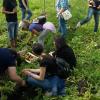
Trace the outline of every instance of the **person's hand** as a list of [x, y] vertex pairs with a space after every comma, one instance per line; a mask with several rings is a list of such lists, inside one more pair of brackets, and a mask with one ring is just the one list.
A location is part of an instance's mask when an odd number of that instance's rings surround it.
[[29, 75], [30, 74], [29, 69], [23, 69], [21, 73], [23, 74], [21, 75]]
[[27, 81], [23, 80], [21, 85], [24, 86], [26, 86], [26, 82]]
[[53, 56], [54, 51], [52, 51], [48, 53], [51, 54], [49, 55]]
[[13, 10], [13, 14], [16, 13], [18, 12], [15, 10]]
[[92, 4], [95, 2], [92, 0], [88, 1]]
[[57, 13], [58, 17], [62, 14], [60, 12]]
[[99, 9], [100, 9], [100, 5], [96, 8]]

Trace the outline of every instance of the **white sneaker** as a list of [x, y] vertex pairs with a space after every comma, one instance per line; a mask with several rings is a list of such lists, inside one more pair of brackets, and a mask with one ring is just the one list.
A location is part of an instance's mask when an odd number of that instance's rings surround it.
[[20, 21], [18, 27], [21, 28], [23, 24], [23, 21]]
[[76, 26], [76, 28], [80, 27], [81, 25], [79, 21]]

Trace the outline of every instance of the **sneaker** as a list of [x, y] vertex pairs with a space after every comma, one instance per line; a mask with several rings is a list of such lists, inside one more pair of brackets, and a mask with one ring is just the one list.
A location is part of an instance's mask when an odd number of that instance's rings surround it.
[[79, 21], [76, 26], [76, 28], [80, 27], [81, 25]]
[[23, 21], [20, 21], [18, 27], [21, 28], [23, 24]]

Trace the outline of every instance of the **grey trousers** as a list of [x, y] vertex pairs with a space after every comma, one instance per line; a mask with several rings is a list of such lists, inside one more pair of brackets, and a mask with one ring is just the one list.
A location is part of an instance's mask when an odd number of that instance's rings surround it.
[[40, 31], [40, 35], [38, 37], [38, 43], [40, 43], [44, 48], [44, 41], [46, 37], [50, 31], [51, 30], [46, 29], [44, 30], [41, 32]]

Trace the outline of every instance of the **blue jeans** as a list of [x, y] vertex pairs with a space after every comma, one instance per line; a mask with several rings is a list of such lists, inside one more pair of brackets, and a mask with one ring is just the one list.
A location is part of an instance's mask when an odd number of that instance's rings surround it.
[[9, 22], [7, 23], [8, 25], [8, 29], [9, 39], [11, 40], [15, 40], [17, 38], [18, 28], [18, 22]]
[[50, 77], [49, 79], [52, 89], [51, 87], [52, 95], [56, 96], [57, 95], [65, 95], [65, 80], [60, 78], [57, 76], [52, 76], [54, 77]]
[[39, 87], [45, 90], [50, 91], [51, 90], [51, 86], [49, 80], [48, 79], [40, 80], [33, 79], [32, 77], [28, 77], [27, 80], [28, 84], [32, 86], [33, 87]]
[[87, 17], [81, 21], [80, 22], [81, 26], [82, 25], [88, 22], [89, 22], [92, 17], [93, 14], [94, 16], [95, 25], [94, 28], [94, 32], [97, 32], [99, 24], [100, 11], [94, 9], [89, 7]]
[[[27, 19], [25, 20], [30, 20], [30, 19], [32, 15], [32, 14], [31, 10], [28, 10], [21, 8], [22, 14], [22, 20]], [[24, 15], [29, 14], [26, 16]]]
[[53, 76], [49, 77], [43, 80], [38, 80], [31, 78], [33, 77], [28, 77], [27, 80], [28, 84], [32, 86], [33, 87], [39, 87], [45, 90], [46, 91], [51, 91], [53, 95], [56, 95], [61, 94], [62, 95], [65, 91], [64, 92], [65, 86], [65, 82], [62, 78], [61, 80], [58, 76]]
[[59, 16], [58, 20], [59, 22], [59, 29], [58, 30], [61, 34], [61, 36], [65, 37], [67, 33], [66, 22], [62, 17], [63, 16]]

